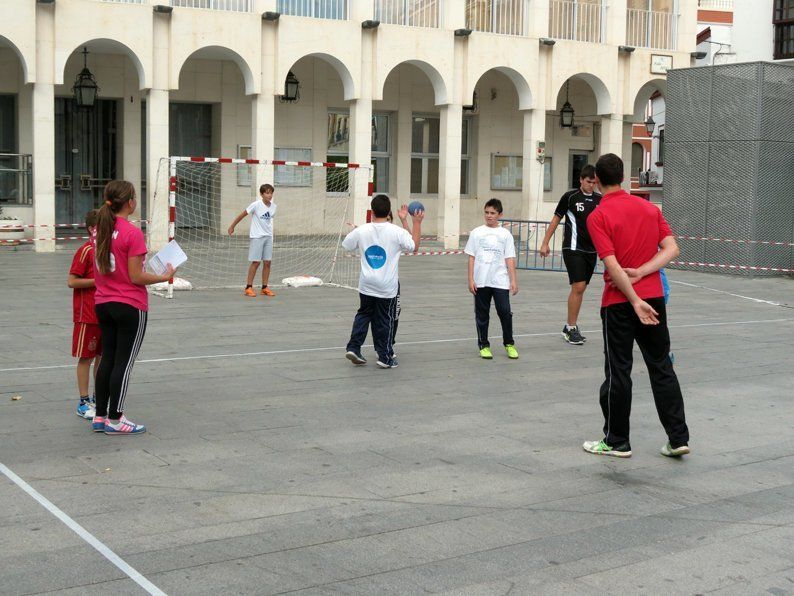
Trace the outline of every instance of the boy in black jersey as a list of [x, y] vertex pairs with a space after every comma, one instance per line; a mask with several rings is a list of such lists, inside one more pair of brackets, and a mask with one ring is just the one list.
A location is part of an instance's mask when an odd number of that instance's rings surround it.
[[600, 202], [601, 196], [595, 189], [595, 168], [591, 165], [587, 165], [581, 170], [580, 181], [580, 188], [566, 192], [559, 202], [541, 245], [540, 256], [547, 257], [550, 253], [549, 243], [560, 221], [565, 216], [563, 250], [563, 259], [565, 263], [571, 287], [567, 304], [567, 324], [563, 327], [562, 335], [566, 342], [575, 345], [581, 345], [587, 340], [579, 331], [577, 322], [585, 290], [593, 274], [597, 260], [597, 254], [589, 235], [586, 223], [588, 217]]

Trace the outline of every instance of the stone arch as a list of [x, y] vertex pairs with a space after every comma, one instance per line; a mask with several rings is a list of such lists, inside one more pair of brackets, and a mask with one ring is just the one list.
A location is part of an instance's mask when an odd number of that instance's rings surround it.
[[89, 52], [98, 54], [107, 53], [120, 53], [128, 57], [135, 67], [138, 74], [139, 87], [143, 89], [150, 86], [149, 74], [146, 70], [139, 56], [130, 47], [123, 43], [116, 40], [105, 38], [95, 38], [79, 44], [69, 52], [56, 55], [55, 74], [56, 84], [64, 84], [64, 78], [67, 61], [74, 53], [84, 47], [88, 48]]
[[464, 91], [464, 103], [466, 98], [471, 98], [476, 87], [482, 77], [492, 70], [499, 72], [504, 75], [514, 84], [518, 97], [518, 110], [525, 110], [533, 108], [533, 97], [528, 83], [525, 77], [519, 72], [511, 67], [501, 66], [494, 66], [486, 69], [479, 73], [476, 78], [470, 77], [473, 81]]
[[643, 84], [638, 90], [635, 96], [633, 106], [633, 116], [635, 122], [640, 122], [644, 120], [646, 107], [648, 102], [654, 94], [658, 92], [664, 97], [666, 94], [666, 87], [667, 83], [666, 79], [656, 78], [658, 79], [652, 79]]
[[339, 76], [342, 82], [345, 102], [357, 99], [357, 92], [356, 85], [350, 70], [345, 63], [335, 56], [322, 52], [312, 52], [301, 56], [292, 62], [288, 68], [280, 67], [277, 74], [276, 85], [274, 91], [277, 96], [283, 95], [284, 83], [289, 72], [295, 65], [299, 61], [304, 58], [316, 58], [323, 61], [332, 66]]
[[393, 65], [386, 73], [379, 87], [379, 97], [373, 99], [382, 99], [383, 91], [386, 81], [391, 73], [402, 64], [409, 64], [418, 68], [427, 76], [430, 81], [433, 88], [435, 104], [442, 105], [450, 103], [451, 99], [449, 96], [449, 87], [438, 69], [426, 61], [413, 59], [405, 60]]
[[27, 83], [31, 82], [27, 62], [24, 55], [16, 44], [8, 38], [0, 35], [0, 47], [9, 47], [15, 54], [19, 60], [23, 71], [23, 81]]
[[185, 56], [176, 69], [176, 83], [178, 87], [179, 76], [185, 64], [192, 58], [214, 60], [228, 60], [234, 62], [238, 67], [243, 77], [245, 86], [245, 94], [250, 95], [257, 92], [257, 87], [253, 72], [249, 64], [239, 53], [227, 47], [216, 45], [208, 45], [196, 49], [189, 54]]
[[586, 82], [591, 89], [596, 99], [596, 114], [601, 115], [613, 113], [613, 100], [607, 87], [601, 79], [601, 78], [591, 73], [577, 73], [563, 79], [557, 91], [558, 96], [568, 79], [577, 79]]

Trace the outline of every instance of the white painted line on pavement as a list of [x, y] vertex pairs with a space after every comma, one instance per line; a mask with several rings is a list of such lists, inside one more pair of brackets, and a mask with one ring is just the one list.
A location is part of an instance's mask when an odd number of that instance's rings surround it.
[[0, 471], [7, 477], [90, 545], [148, 593], [154, 596], [166, 596], [166, 594], [136, 570], [124, 561], [107, 546], [91, 534], [80, 525], [42, 495], [6, 466], [0, 462]]
[[[228, 358], [303, 353], [337, 350], [344, 350], [346, 346], [324, 347], [266, 351], [185, 356], [181, 356], [136, 360], [136, 365], [140, 364]], [[669, 329], [684, 328], [739, 325], [788, 322], [794, 322], [794, 319], [783, 318], [781, 319], [719, 322], [714, 322], [691, 324], [668, 325]], [[428, 340], [400, 341], [398, 345], [420, 345], [438, 343], [447, 343], [477, 341], [474, 337]], [[24, 367], [0, 369], [0, 373], [74, 368], [75, 364], [71, 364], [30, 367]], [[546, 332], [542, 333], [514, 334], [514, 337], [531, 337], [558, 336], [561, 332]], [[583, 330], [587, 333], [601, 333], [600, 329]], [[370, 343], [363, 347], [373, 347]]]
[[787, 307], [787, 305], [781, 303], [737, 294], [726, 291], [680, 281], [670, 280], [668, 279], [669, 282], [690, 287], [702, 289], [735, 297], [759, 303], [782, 307]]

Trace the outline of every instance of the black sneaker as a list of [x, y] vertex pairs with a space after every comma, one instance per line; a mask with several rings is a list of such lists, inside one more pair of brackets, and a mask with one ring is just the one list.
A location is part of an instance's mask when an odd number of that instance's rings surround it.
[[388, 362], [384, 362], [379, 358], [376, 363], [378, 367], [386, 369], [392, 368], [396, 368], [399, 366], [397, 360], [391, 357]]
[[356, 365], [363, 365], [367, 363], [367, 361], [360, 352], [350, 350], [345, 353], [346, 358]]
[[570, 327], [566, 325], [563, 329], [562, 334], [563, 337], [566, 342], [573, 345], [583, 345], [585, 340], [580, 333], [577, 326]]

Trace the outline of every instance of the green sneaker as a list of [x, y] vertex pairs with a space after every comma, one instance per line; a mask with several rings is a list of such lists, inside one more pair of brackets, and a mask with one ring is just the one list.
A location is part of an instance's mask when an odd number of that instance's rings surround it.
[[598, 441], [585, 441], [582, 448], [589, 453], [624, 458], [631, 457], [632, 453], [630, 446], [628, 442], [618, 446], [612, 447], [606, 444], [603, 439]]
[[479, 353], [482, 359], [492, 359], [493, 357], [492, 351], [491, 351], [490, 347], [484, 347], [479, 350]]
[[662, 447], [660, 451], [662, 455], [669, 457], [678, 457], [689, 454], [691, 451], [688, 445], [682, 445], [673, 449], [669, 441]]
[[518, 359], [519, 355], [517, 350], [513, 344], [509, 344], [504, 346], [507, 353], [507, 356], [511, 359]]

